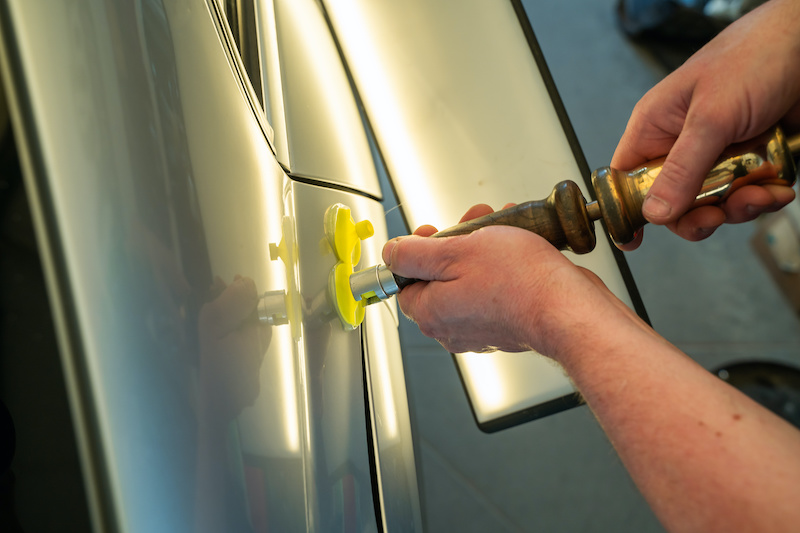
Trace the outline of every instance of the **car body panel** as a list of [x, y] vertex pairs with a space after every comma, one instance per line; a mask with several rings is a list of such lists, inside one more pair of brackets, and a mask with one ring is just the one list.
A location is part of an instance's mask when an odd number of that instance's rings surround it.
[[[265, 77], [277, 74], [280, 78], [281, 92], [273, 91], [273, 109], [282, 104], [286, 133], [276, 136], [279, 159], [293, 174], [356, 189], [380, 199], [381, 193], [371, 154], [363, 149], [367, 144], [367, 137], [347, 77], [320, 7], [315, 0], [267, 0], [259, 3], [265, 26], [274, 16], [277, 54], [269, 54], [265, 59], [263, 69]], [[285, 138], [287, 159], [281, 159], [281, 138]], [[271, 3], [273, 8], [272, 15], [264, 15]], [[277, 68], [269, 64], [270, 60], [278, 62]]]
[[[320, 471], [315, 478], [320, 505], [334, 498], [341, 482], [352, 483], [360, 496], [357, 501], [361, 508], [372, 504], [369, 457], [371, 452], [367, 447], [373, 439], [378, 451], [375, 456], [381, 483], [385, 528], [413, 531], [421, 529], [421, 513], [408, 494], [418, 495], [405, 384], [396, 377], [404, 375], [397, 331], [397, 317], [393, 302], [371, 308], [362, 328], [366, 339], [357, 331], [346, 331], [328, 301], [328, 277], [337, 262], [323, 232], [325, 211], [332, 200], [350, 206], [354, 220], [380, 220], [383, 214], [381, 204], [350, 194], [296, 182], [291, 185], [296, 213], [307, 213], [297, 225], [297, 239], [300, 297], [305, 308], [302, 333], [304, 354], [300, 356], [301, 372], [305, 377], [305, 402], [309, 418], [307, 441], [312, 469]], [[379, 257], [380, 247], [362, 245], [361, 264], [367, 265]], [[377, 224], [378, 229], [372, 239], [381, 244], [387, 240], [386, 229]], [[362, 342], [367, 343], [366, 359], [354, 358]], [[364, 381], [369, 383], [367, 393], [371, 398], [369, 411], [365, 409]], [[331, 477], [338, 479], [326, 490], [320, 480]], [[322, 523], [321, 531], [331, 530], [331, 523]], [[363, 429], [374, 427], [369, 437]], [[364, 419], [368, 412], [373, 420]], [[362, 532], [364, 523], [355, 530]]]
[[[222, 0], [65, 0], [49, 2], [10, 0], [0, 6], [2, 72], [45, 268], [95, 528], [99, 531], [419, 531], [423, 524], [395, 302], [369, 306], [363, 326], [342, 325], [330, 296], [330, 275], [337, 262], [326, 225], [326, 211], [335, 203], [349, 207], [354, 221], [371, 220], [376, 234], [361, 243], [360, 267], [379, 264], [387, 233], [377, 176], [384, 160], [409, 224], [451, 225], [474, 202], [501, 203], [546, 196], [555, 181], [586, 175], [541, 63], [534, 56], [512, 2], [409, 2], [257, 0], [255, 10], [262, 108], [228, 29]], [[536, 354], [455, 355], [479, 426], [488, 431], [570, 407], [579, 401], [561, 368]], [[619, 297], [635, 307], [635, 292], [609, 242], [601, 236], [595, 253], [573, 260], [596, 271]]]
[[[557, 98], [549, 84], [546, 66], [535, 55], [536, 50], [519, 17], [520, 6], [513, 2], [488, 2], [468, 0], [459, 3], [418, 0], [401, 3], [366, 0], [324, 1], [377, 139], [404, 216], [412, 229], [427, 223], [442, 229], [455, 224], [471, 205], [483, 203], [499, 208], [507, 203], [546, 198], [558, 181], [570, 179], [578, 183], [588, 199], [585, 167], [579, 147], [570, 138], [568, 120], [558, 111]], [[493, 430], [579, 404], [579, 400], [567, 376], [551, 361], [535, 353], [509, 354], [498, 352], [491, 354], [458, 354], [454, 356], [468, 392], [476, 420], [483, 429]], [[588, 256], [569, 254], [570, 260], [595, 272], [622, 301], [635, 308], [638, 298], [624, 262], [598, 224], [597, 248]]]
[[[314, 149], [333, 134], [336, 143], [349, 142], [348, 154], [334, 148], [305, 168], [302, 157], [295, 158], [296, 167], [313, 169], [299, 183], [276, 158], [271, 142], [278, 137], [253, 105], [252, 92], [224, 41], [214, 4], [193, 0], [119, 2], [70, 0], [61, 2], [9, 2], [2, 8], [3, 76], [11, 93], [13, 117], [49, 284], [95, 527], [99, 531], [331, 531], [420, 530], [421, 516], [395, 310], [385, 305], [370, 311], [370, 318], [384, 340], [363, 340], [361, 329], [344, 329], [327, 296], [328, 276], [335, 263], [323, 222], [326, 207], [339, 202], [351, 207], [354, 218], [372, 220], [376, 236], [362, 244], [364, 260], [377, 261], [386, 233], [374, 166], [365, 166], [371, 155], [353, 97], [331, 112], [338, 129], [307, 130], [300, 119], [297, 153]], [[263, 294], [270, 292], [275, 323], [265, 326], [254, 317]], [[294, 112], [287, 112], [287, 131], [292, 131]], [[329, 86], [318, 72], [315, 84]]]

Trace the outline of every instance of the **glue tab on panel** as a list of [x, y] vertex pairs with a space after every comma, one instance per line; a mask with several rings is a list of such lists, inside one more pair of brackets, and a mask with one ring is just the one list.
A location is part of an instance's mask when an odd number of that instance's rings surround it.
[[342, 204], [334, 204], [328, 208], [325, 214], [325, 232], [338, 261], [331, 271], [329, 278], [328, 289], [332, 304], [336, 310], [344, 328], [350, 330], [354, 329], [360, 325], [364, 318], [366, 301], [362, 300], [358, 301], [354, 298], [350, 285], [350, 277], [353, 273], [361, 257], [361, 241], [372, 236], [375, 231], [370, 221], [364, 220], [356, 223], [352, 218], [350, 208]]

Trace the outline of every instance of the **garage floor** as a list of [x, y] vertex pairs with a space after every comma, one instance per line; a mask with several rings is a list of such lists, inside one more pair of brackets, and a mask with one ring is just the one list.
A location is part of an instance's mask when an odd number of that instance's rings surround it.
[[[609, 442], [585, 406], [494, 434], [484, 434], [476, 428], [450, 355], [423, 336], [405, 319], [401, 327], [406, 354], [410, 394], [418, 438], [425, 517], [429, 532], [616, 531], [656, 532], [662, 529], [626, 473]], [[663, 228], [649, 227], [642, 248], [626, 255], [654, 328], [709, 369], [734, 361], [753, 360], [784, 361], [800, 366], [800, 323], [748, 243], [755, 224], [722, 227], [712, 238], [700, 244], [682, 241]], [[640, 97], [668, 72], [664, 56], [630, 42], [617, 29], [614, 0], [566, 0], [559, 2], [529, 0], [524, 3], [591, 169], [608, 164], [631, 110]], [[394, 213], [389, 220], [397, 234], [405, 231]]]

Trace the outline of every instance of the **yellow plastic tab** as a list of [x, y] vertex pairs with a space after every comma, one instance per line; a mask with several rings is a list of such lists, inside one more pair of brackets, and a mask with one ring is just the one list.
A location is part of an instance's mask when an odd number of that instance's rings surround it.
[[361, 241], [374, 235], [374, 228], [369, 220], [364, 220], [357, 223], [352, 219], [350, 208], [341, 204], [335, 204], [328, 209], [325, 216], [326, 232], [338, 262], [331, 272], [329, 279], [329, 291], [331, 298], [344, 327], [348, 329], [354, 329], [360, 325], [364, 318], [366, 301], [355, 301], [350, 286], [350, 277], [353, 273], [361, 255]]
[[285, 265], [287, 284], [287, 292], [285, 300], [286, 304], [286, 312], [294, 339], [299, 339], [301, 335], [300, 331], [301, 319], [300, 312], [302, 308], [299, 302], [299, 293], [293, 273], [296, 266], [296, 245], [294, 237], [294, 224], [291, 217], [285, 216], [282, 221], [282, 233], [280, 243], [269, 243], [269, 251], [271, 260], [276, 261], [280, 259]]

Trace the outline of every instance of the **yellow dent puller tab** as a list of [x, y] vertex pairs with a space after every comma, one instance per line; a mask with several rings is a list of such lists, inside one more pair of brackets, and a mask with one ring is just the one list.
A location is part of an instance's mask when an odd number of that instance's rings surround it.
[[300, 327], [302, 307], [299, 303], [299, 294], [295, 277], [293, 273], [296, 267], [296, 244], [294, 236], [294, 224], [291, 217], [285, 216], [282, 221], [282, 228], [281, 239], [279, 243], [269, 243], [269, 253], [272, 261], [280, 260], [284, 263], [287, 282], [287, 290], [285, 298], [286, 315], [290, 325], [293, 337], [296, 341], [301, 335]]
[[350, 277], [353, 273], [361, 255], [361, 241], [374, 235], [374, 228], [369, 220], [364, 220], [357, 223], [352, 218], [350, 208], [342, 204], [336, 204], [328, 208], [325, 215], [325, 230], [335, 255], [338, 261], [331, 272], [328, 285], [332, 303], [335, 307], [345, 329], [354, 329], [360, 325], [364, 317], [365, 301], [355, 301], [350, 286]]

